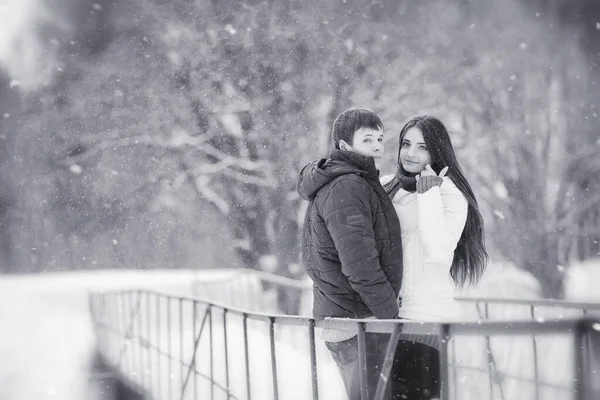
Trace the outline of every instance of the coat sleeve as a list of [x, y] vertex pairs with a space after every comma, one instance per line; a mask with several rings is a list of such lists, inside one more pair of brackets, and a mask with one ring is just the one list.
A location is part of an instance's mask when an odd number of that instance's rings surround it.
[[379, 255], [375, 245], [375, 236], [373, 225], [372, 208], [370, 202], [370, 188], [367, 183], [352, 179], [343, 179], [333, 185], [329, 194], [324, 203], [322, 213], [327, 228], [332, 238], [341, 263], [342, 272], [347, 278], [352, 288], [358, 293], [373, 315], [380, 319], [391, 319], [397, 317], [399, 310], [395, 293], [391, 284], [382, 270], [379, 261]]
[[468, 203], [465, 197], [449, 178], [445, 177], [441, 186], [434, 187], [424, 193], [418, 195], [418, 207], [419, 229], [425, 262], [445, 264], [452, 261], [453, 255], [466, 223], [468, 208]]

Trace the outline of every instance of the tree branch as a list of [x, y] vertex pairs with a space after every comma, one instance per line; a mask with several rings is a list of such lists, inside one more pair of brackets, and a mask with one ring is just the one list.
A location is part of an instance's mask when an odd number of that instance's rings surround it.
[[211, 203], [222, 215], [226, 216], [229, 214], [230, 208], [228, 202], [221, 197], [214, 191], [208, 186], [209, 180], [202, 177], [196, 177], [190, 176], [194, 187], [199, 195], [203, 198]]
[[235, 157], [227, 154], [209, 145], [201, 138], [191, 136], [185, 133], [180, 133], [165, 139], [149, 135], [139, 135], [122, 138], [115, 137], [101, 140], [94, 143], [90, 141], [93, 145], [89, 150], [67, 159], [61, 164], [70, 165], [84, 161], [106, 150], [141, 145], [154, 146], [171, 150], [178, 150], [188, 146], [220, 160], [217, 163], [208, 165], [215, 165], [214, 167], [205, 165], [198, 167], [201, 170], [197, 173], [203, 173], [202, 168], [206, 168], [206, 173], [215, 173], [233, 166], [249, 171], [265, 170], [266, 163], [262, 161], [255, 161], [245, 158]]
[[600, 195], [591, 196], [582, 201], [572, 205], [570, 209], [561, 220], [557, 221], [557, 228], [565, 228], [575, 223], [576, 216], [581, 214], [595, 207], [600, 207]]

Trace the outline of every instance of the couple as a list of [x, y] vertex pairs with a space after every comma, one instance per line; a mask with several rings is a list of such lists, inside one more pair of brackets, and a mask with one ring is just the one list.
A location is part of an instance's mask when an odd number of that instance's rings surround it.
[[[405, 319], [427, 321], [457, 320], [461, 313], [453, 299], [455, 288], [479, 281], [488, 260], [483, 235], [483, 221], [474, 195], [458, 164], [448, 133], [442, 122], [430, 115], [412, 118], [400, 131], [397, 173], [380, 179], [374, 160], [382, 157], [384, 131], [381, 119], [368, 109], [350, 109], [334, 120], [332, 132], [333, 148], [328, 158], [308, 164], [299, 174], [297, 189], [302, 198], [310, 201], [305, 217], [302, 242], [302, 257], [307, 273], [313, 282], [314, 305], [313, 312], [315, 318], [350, 318]], [[415, 400], [440, 397], [439, 338], [426, 335], [403, 335], [398, 344], [386, 398]], [[357, 342], [356, 332], [324, 329], [323, 337], [340, 371], [350, 400], [360, 399]], [[366, 339], [369, 398], [373, 398], [390, 334], [366, 333]]]

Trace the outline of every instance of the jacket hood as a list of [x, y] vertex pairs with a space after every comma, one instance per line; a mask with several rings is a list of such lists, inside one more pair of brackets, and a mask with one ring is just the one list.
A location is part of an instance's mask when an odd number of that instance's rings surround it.
[[348, 174], [355, 174], [363, 176], [373, 175], [377, 177], [378, 172], [375, 167], [374, 160], [372, 157], [367, 157], [354, 153], [337, 150], [333, 150], [329, 157], [312, 162], [303, 167], [299, 174], [297, 184], [297, 192], [304, 200], [312, 200], [321, 188], [327, 184], [340, 176]]

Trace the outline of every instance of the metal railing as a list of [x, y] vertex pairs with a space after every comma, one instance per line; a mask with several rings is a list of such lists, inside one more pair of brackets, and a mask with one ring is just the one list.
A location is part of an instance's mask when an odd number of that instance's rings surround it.
[[[316, 321], [310, 317], [276, 315], [254, 312], [204, 299], [167, 294], [145, 290], [132, 290], [91, 294], [90, 305], [100, 350], [111, 363], [158, 399], [296, 399], [325, 399], [344, 398], [344, 388], [334, 382], [337, 371], [321, 340], [316, 340], [316, 330], [327, 327], [358, 332], [359, 361], [364, 367], [365, 359], [364, 337], [367, 332], [388, 333], [395, 340], [403, 333], [432, 334], [441, 336], [442, 399], [508, 398], [506, 392], [509, 381], [526, 382], [532, 385], [529, 392], [520, 388], [519, 398], [552, 398], [586, 400], [600, 398], [598, 372], [600, 348], [600, 320], [587, 316], [546, 319], [539, 317], [539, 308], [544, 307], [591, 311], [600, 310], [600, 305], [583, 303], [560, 304], [543, 301], [492, 299], [464, 299], [460, 300], [480, 307], [482, 320], [460, 323], [426, 323], [395, 320], [338, 320]], [[502, 373], [498, 351], [493, 351], [494, 343], [501, 340], [515, 346], [524, 340], [533, 345], [534, 374], [529, 377]], [[541, 376], [539, 342], [544, 339], [555, 341], [557, 335], [561, 336], [561, 350], [563, 357], [561, 365], [553, 365], [561, 371], [562, 382], [554, 382]], [[530, 310], [532, 320], [488, 321], [493, 307], [522, 305]], [[468, 365], [462, 360], [469, 351], [485, 364]], [[464, 379], [462, 373], [486, 374], [486, 379]], [[367, 399], [365, 374], [360, 377], [363, 399]], [[387, 359], [393, 355], [397, 341], [390, 340]], [[484, 342], [484, 346], [473, 344], [478, 340]]]
[[[479, 298], [475, 297], [460, 297], [456, 299], [467, 307], [471, 307], [475, 310], [478, 319], [483, 321], [520, 320], [536, 321], [542, 323], [546, 321], [559, 321], [569, 318], [573, 319], [591, 317], [598, 317], [600, 313], [600, 304], [585, 302], [573, 302], [543, 299]], [[497, 387], [500, 399], [510, 398], [502, 392], [502, 382], [504, 378], [532, 384], [534, 392], [533, 399], [538, 400], [544, 398], [543, 393], [544, 388], [556, 389], [565, 391], [569, 389], [567, 385], [558, 384], [542, 377], [542, 372], [544, 368], [549, 370], [556, 367], [552, 365], [544, 365], [540, 360], [546, 352], [542, 350], [552, 350], [555, 339], [543, 338], [533, 333], [529, 336], [531, 360], [533, 373], [531, 377], [514, 375], [499, 368], [496, 355], [499, 351], [493, 352], [492, 337], [488, 336], [484, 337], [488, 361], [486, 369], [478, 368], [469, 368], [483, 372], [487, 372], [487, 378], [490, 391]], [[584, 353], [583, 361], [587, 370], [591, 370], [592, 359], [590, 354]], [[583, 340], [587, 349], [593, 349], [590, 339], [587, 335]], [[545, 346], [543, 340], [547, 342]], [[595, 351], [600, 351], [597, 347]]]
[[[228, 305], [254, 311], [279, 312], [276, 300], [271, 296], [265, 294], [279, 289], [302, 290], [302, 306], [299, 314], [311, 315], [312, 286], [309, 280], [298, 281], [258, 271], [241, 270], [230, 270], [230, 275], [224, 279], [208, 282], [200, 279], [193, 283], [192, 291], [195, 295], [208, 300], [215, 300]], [[483, 336], [481, 345], [486, 355], [485, 360], [480, 360], [479, 365], [461, 365], [457, 363], [452, 365], [455, 370], [466, 370], [485, 374], [490, 394], [502, 400], [510, 397], [504, 390], [507, 381], [516, 381], [533, 385], [533, 399], [540, 400], [546, 389], [568, 390], [570, 386], [545, 377], [545, 370], [553, 368], [552, 364], [544, 363], [544, 351], [553, 351], [557, 346], [554, 339], [542, 338], [532, 334], [525, 341], [529, 347], [520, 346], [529, 357], [533, 372], [528, 374], [511, 366], [503, 366], [504, 350], [508, 345], [507, 339]], [[472, 321], [517, 320], [541, 321], [592, 316], [600, 316], [600, 304], [594, 303], [558, 301], [554, 300], [495, 298], [461, 297], [456, 299], [462, 304], [465, 316]], [[456, 347], [456, 341], [452, 343], [453, 351]]]

